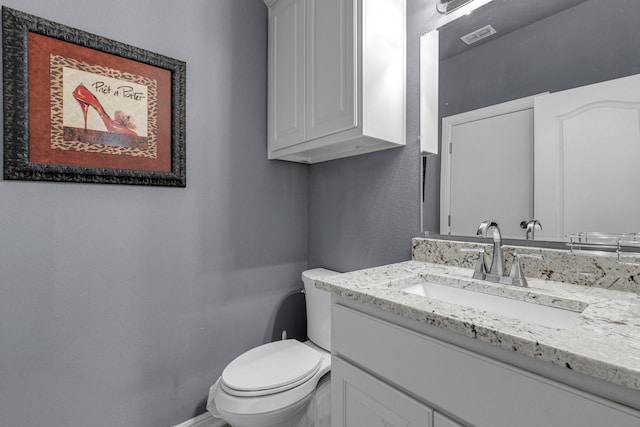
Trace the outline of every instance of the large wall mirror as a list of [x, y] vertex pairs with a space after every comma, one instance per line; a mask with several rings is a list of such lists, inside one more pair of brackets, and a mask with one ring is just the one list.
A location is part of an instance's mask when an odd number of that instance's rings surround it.
[[[640, 72], [640, 0], [494, 0], [470, 13], [438, 28], [438, 71], [432, 74], [438, 76], [438, 156], [423, 156], [421, 176], [423, 180], [422, 224], [424, 233], [455, 236], [475, 236], [478, 223], [491, 218], [499, 223], [505, 238], [524, 239], [527, 232], [519, 227], [522, 220], [540, 219], [543, 230], [536, 234], [536, 240], [559, 241], [575, 231], [622, 232], [640, 232], [640, 204], [634, 191], [640, 182], [640, 106], [640, 77], [633, 78]], [[567, 121], [545, 128], [541, 124], [555, 120], [562, 114], [568, 117], [581, 109], [569, 103], [594, 87], [608, 89], [610, 80], [618, 85], [595, 101], [582, 101], [582, 105], [600, 105], [597, 109], [581, 116], [582, 124]], [[571, 132], [576, 143], [558, 142], [542, 157], [542, 143], [535, 141], [547, 133], [552, 137], [559, 132]], [[467, 140], [459, 149], [467, 151], [451, 163], [450, 150], [456, 151], [442, 137], [452, 133]], [[580, 172], [573, 177], [557, 184], [558, 168], [567, 175], [572, 167]], [[513, 142], [522, 135], [532, 137], [529, 146], [515, 147]], [[554, 113], [556, 98], [565, 103], [561, 113]], [[469, 45], [460, 39], [469, 34], [478, 41]], [[557, 206], [545, 213], [543, 204], [552, 202]], [[490, 116], [496, 121], [481, 121]]]

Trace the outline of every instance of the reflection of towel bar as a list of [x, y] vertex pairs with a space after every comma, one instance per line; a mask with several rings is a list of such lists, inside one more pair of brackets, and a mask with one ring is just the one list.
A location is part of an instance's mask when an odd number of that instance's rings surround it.
[[596, 232], [582, 232], [573, 234], [567, 236], [568, 240], [567, 244], [572, 254], [586, 254], [600, 256], [615, 256], [618, 263], [628, 265], [640, 265], [640, 233], [620, 233], [620, 234]]

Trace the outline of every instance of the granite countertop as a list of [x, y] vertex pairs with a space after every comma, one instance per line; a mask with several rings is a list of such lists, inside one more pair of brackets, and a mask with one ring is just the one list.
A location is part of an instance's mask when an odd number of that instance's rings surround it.
[[[640, 294], [529, 278], [529, 288], [494, 284], [471, 278], [473, 271], [469, 269], [419, 261], [409, 261], [323, 278], [316, 283], [317, 287], [343, 297], [426, 324], [431, 325], [515, 352], [561, 366], [635, 390], [640, 390]], [[582, 312], [576, 322], [567, 329], [556, 329], [476, 309], [403, 292], [401, 288], [422, 279], [546, 305], [550, 305]]]

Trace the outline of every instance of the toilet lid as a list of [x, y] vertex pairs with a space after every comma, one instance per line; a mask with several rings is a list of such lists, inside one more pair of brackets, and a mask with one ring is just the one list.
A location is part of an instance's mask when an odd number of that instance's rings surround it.
[[264, 395], [287, 390], [307, 381], [319, 370], [322, 360], [322, 356], [319, 352], [304, 344], [294, 339], [289, 339], [265, 344], [250, 350], [241, 355], [231, 362], [224, 370], [222, 374], [222, 384], [229, 393], [239, 395]]

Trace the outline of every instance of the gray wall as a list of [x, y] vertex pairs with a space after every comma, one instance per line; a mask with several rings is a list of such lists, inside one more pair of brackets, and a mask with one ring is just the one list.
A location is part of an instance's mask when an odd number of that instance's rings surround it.
[[261, 0], [3, 0], [1, 4], [187, 62], [187, 189], [0, 181], [0, 426], [126, 426], [145, 427], [172, 426], [202, 412], [207, 390], [227, 363], [244, 350], [270, 340], [278, 306], [287, 293], [300, 286], [300, 272], [307, 267], [308, 166], [266, 160], [266, 101], [267, 9]]
[[632, 0], [592, 0], [578, 5], [548, 18], [493, 40], [440, 63], [440, 113], [442, 117], [544, 92], [555, 92], [640, 73], [640, 27], [637, 20], [640, 15], [640, 2]]

